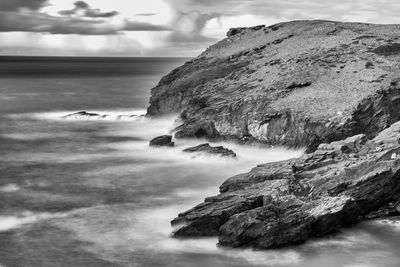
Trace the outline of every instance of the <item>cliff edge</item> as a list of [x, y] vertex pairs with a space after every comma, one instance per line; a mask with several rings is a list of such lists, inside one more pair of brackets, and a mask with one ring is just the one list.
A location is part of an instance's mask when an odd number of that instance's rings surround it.
[[229, 31], [226, 38], [210, 47], [200, 55], [165, 76], [152, 91], [148, 115], [156, 115], [175, 112], [181, 113], [183, 125], [178, 128], [175, 134], [177, 138], [185, 137], [231, 138], [243, 141], [253, 141], [292, 147], [307, 147], [309, 152], [315, 151], [318, 144], [339, 140], [357, 134], [364, 133], [371, 139], [400, 118], [400, 113], [397, 107], [400, 102], [400, 92], [394, 85], [399, 77], [400, 37], [400, 25], [380, 25], [323, 21], [293, 21], [266, 27], [262, 25], [249, 28], [236, 28]]

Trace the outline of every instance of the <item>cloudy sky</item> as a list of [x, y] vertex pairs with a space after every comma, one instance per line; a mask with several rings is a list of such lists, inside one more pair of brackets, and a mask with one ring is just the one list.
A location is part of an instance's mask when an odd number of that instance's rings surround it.
[[86, 0], [82, 1], [72, 0], [0, 0], [0, 55], [59, 55], [82, 56], [194, 56], [219, 39], [224, 37], [227, 30], [232, 27], [264, 24], [268, 25], [283, 21], [298, 19], [319, 19], [381, 23], [400, 23], [400, 0], [237, 0]]

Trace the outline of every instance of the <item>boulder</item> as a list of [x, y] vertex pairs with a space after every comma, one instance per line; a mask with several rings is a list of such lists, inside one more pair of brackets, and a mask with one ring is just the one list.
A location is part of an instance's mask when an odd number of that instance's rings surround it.
[[185, 152], [190, 152], [188, 153], [200, 152], [220, 155], [226, 157], [236, 157], [236, 155], [232, 150], [222, 147], [224, 146], [219, 146], [213, 147], [211, 146], [207, 143], [203, 144], [201, 144], [197, 146], [187, 148], [182, 151]]
[[174, 146], [174, 142], [172, 142], [172, 136], [170, 135], [164, 135], [156, 137], [151, 140], [150, 141], [150, 146], [156, 147], [163, 146], [167, 146], [171, 147]]
[[299, 158], [259, 165], [247, 173], [231, 177], [221, 185], [219, 195], [207, 198], [204, 202], [179, 215], [172, 223], [180, 223], [181, 227], [174, 232], [174, 236], [202, 236], [217, 235], [221, 245], [236, 247], [245, 246], [252, 246], [260, 248], [272, 248], [302, 243], [310, 238], [322, 236], [361, 220], [397, 215], [400, 201], [400, 159], [390, 157], [394, 153], [400, 154], [400, 145], [397, 141], [400, 136], [400, 122], [397, 122], [374, 138], [365, 142], [363, 135], [357, 135], [342, 141], [327, 144], [331, 149], [327, 149], [323, 146], [313, 153], [304, 155]]

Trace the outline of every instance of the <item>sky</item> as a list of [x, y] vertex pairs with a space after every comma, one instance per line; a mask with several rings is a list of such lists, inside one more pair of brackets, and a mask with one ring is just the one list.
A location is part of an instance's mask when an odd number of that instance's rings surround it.
[[72, 56], [122, 56], [135, 57], [139, 56], [190, 57], [195, 56], [212, 44], [225, 36], [229, 28], [264, 24], [269, 25], [284, 21], [307, 19], [316, 19], [376, 23], [400, 23], [400, 0], [394, 0], [237, 0], [86, 0], [82, 1], [72, 0], [0, 0], [0, 55]]

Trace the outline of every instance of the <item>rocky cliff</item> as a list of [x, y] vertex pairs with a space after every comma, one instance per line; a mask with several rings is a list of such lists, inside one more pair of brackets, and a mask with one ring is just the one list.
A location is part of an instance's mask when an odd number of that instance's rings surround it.
[[174, 232], [174, 236], [201, 236], [218, 235], [220, 244], [231, 246], [251, 246], [268, 248], [300, 243], [310, 238], [324, 235], [342, 227], [364, 219], [400, 214], [400, 98], [400, 25], [379, 25], [322, 21], [294, 21], [266, 27], [262, 26], [230, 29], [225, 39], [210, 47], [198, 57], [186, 63], [163, 78], [153, 90], [147, 114], [156, 115], [179, 111], [183, 124], [176, 129], [175, 137], [228, 138], [238, 140], [307, 148], [307, 154], [297, 159], [260, 165], [249, 172], [232, 177], [221, 185], [219, 195], [207, 198], [203, 203], [179, 215], [172, 223], [181, 226]]
[[231, 246], [251, 246], [269, 248], [301, 243], [312, 237], [318, 237], [363, 219], [400, 215], [400, 122], [397, 122], [370, 141], [362, 134], [328, 144], [320, 144], [316, 151], [296, 159], [259, 165], [247, 173], [235, 176], [225, 181], [220, 187], [220, 195], [206, 198], [205, 201], [192, 209], [180, 214], [172, 223], [182, 225], [174, 232], [174, 236], [205, 236], [218, 235], [220, 244]]
[[244, 141], [253, 141], [297, 147], [308, 147], [308, 152], [314, 151], [319, 144], [339, 140], [357, 134], [364, 133], [370, 138], [400, 119], [400, 113], [397, 107], [400, 102], [400, 91], [396, 85], [399, 74], [400, 40], [400, 25], [378, 25], [355, 23], [345, 23], [326, 21], [294, 21], [266, 27], [262, 26], [231, 29], [226, 38], [210, 47], [199, 56], [186, 63], [161, 79], [157, 87], [153, 88], [148, 114], [155, 115], [173, 112], [180, 112], [183, 125], [177, 129], [176, 138], [183, 137], [233, 138]]

